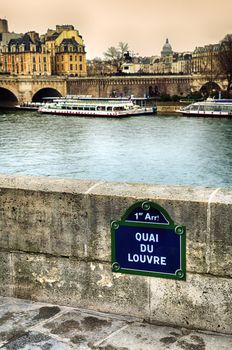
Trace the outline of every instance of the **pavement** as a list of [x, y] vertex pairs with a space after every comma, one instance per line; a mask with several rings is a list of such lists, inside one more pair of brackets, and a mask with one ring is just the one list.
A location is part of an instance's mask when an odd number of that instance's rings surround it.
[[188, 329], [153, 325], [143, 322], [139, 319], [132, 317], [126, 317], [110, 314], [106, 314], [83, 309], [47, 304], [12, 298], [0, 297], [0, 349], [9, 350], [71, 350], [75, 349], [82, 350], [98, 349], [107, 350], [161, 350], [165, 349], [176, 350], [232, 350], [232, 335], [202, 332]]

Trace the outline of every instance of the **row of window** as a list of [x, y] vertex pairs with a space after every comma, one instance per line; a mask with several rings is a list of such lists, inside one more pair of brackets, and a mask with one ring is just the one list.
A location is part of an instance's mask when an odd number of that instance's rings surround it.
[[188, 108], [192, 111], [209, 111], [214, 112], [212, 111], [223, 112], [232, 112], [232, 106], [228, 105], [216, 105], [218, 106], [212, 105], [193, 105]]
[[[23, 63], [26, 57], [22, 56], [14, 56], [8, 55], [10, 56], [4, 56], [4, 61], [10, 63], [14, 64], [15, 62], [19, 62]], [[42, 60], [46, 64], [47, 60], [46, 56], [43, 57], [43, 59], [39, 56], [37, 60], [36, 61], [36, 58], [34, 55], [32, 58], [32, 62], [35, 63], [37, 63], [35, 62], [38, 61], [40, 64]], [[26, 60], [27, 62], [27, 59]]]
[[[82, 58], [81, 54], [80, 56], [74, 55], [76, 56], [70, 55], [69, 56], [69, 60], [72, 61], [77, 61], [79, 56], [79, 61], [82, 62]], [[64, 61], [64, 57], [63, 55], [59, 56], [57, 54], [56, 58], [57, 62], [60, 61]]]
[[[22, 63], [20, 64], [13, 64], [11, 65], [5, 64], [4, 70], [7, 71], [12, 71], [14, 73], [24, 72], [28, 72], [30, 71], [30, 67], [25, 65]], [[43, 66], [34, 64], [31, 67], [33, 72], [47, 72], [47, 66], [45, 63]]]
[[[59, 70], [63, 71], [67, 69], [66, 68], [67, 66], [63, 64], [58, 64], [56, 65], [57, 71], [61, 71]], [[69, 70], [72, 71], [77, 71], [78, 69], [78, 64], [70, 64], [69, 66]], [[83, 69], [83, 65], [81, 64], [79, 64], [79, 71], [82, 71]]]

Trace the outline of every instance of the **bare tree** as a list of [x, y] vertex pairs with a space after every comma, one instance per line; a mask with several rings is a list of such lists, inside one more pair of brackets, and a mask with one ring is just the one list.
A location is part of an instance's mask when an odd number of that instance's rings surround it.
[[230, 96], [230, 92], [232, 88], [232, 34], [228, 34], [222, 41], [220, 44], [220, 49], [218, 55], [219, 67], [222, 75], [226, 77], [227, 83], [227, 88], [226, 90], [228, 98]]
[[205, 86], [205, 93], [209, 95], [210, 96], [214, 96], [217, 91], [218, 86], [215, 82], [220, 76], [221, 74], [218, 63], [218, 45], [208, 45], [205, 50], [205, 52], [201, 60], [201, 74], [208, 82]]
[[101, 58], [97, 57], [96, 57], [92, 60], [87, 62], [87, 70], [88, 76], [99, 76], [103, 74], [104, 68], [104, 63]]
[[105, 59], [111, 63], [115, 68], [117, 72], [120, 72], [125, 59], [125, 55], [127, 55], [129, 51], [129, 48], [127, 43], [119, 42], [119, 43], [117, 47], [109, 47], [105, 53], [104, 52]]

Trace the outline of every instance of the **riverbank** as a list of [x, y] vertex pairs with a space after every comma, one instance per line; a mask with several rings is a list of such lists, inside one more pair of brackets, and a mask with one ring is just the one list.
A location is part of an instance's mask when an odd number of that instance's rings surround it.
[[190, 103], [176, 102], [157, 102], [157, 113], [174, 113], [181, 108], [182, 108]]

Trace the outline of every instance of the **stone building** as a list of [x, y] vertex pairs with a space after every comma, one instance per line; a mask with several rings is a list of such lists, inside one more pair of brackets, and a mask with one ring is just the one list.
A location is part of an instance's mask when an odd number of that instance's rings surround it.
[[191, 74], [192, 70], [192, 53], [190, 52], [184, 52], [182, 53], [176, 53], [173, 55], [173, 59], [172, 63], [171, 72], [174, 74]]
[[206, 45], [203, 47], [196, 47], [192, 54], [192, 73], [197, 74], [201, 74], [207, 75], [209, 74], [217, 71], [218, 62], [217, 58], [218, 52], [220, 48], [220, 44], [215, 44], [211, 45]]
[[29, 32], [24, 34], [22, 38], [12, 39], [9, 42], [3, 49], [2, 54], [2, 68], [3, 72], [16, 75], [51, 75], [50, 54], [46, 49], [46, 48], [41, 42], [38, 33], [34, 32]]
[[23, 34], [13, 33], [15, 32], [9, 32], [8, 27], [8, 23], [6, 19], [0, 19], [0, 73], [2, 73], [4, 72], [3, 68], [2, 59], [2, 53], [10, 41], [12, 39], [22, 38]]
[[42, 39], [44, 42], [47, 49], [51, 54], [51, 60], [52, 74], [59, 75], [79, 76], [82, 77], [87, 75], [86, 53], [85, 48], [84, 42], [81, 35], [80, 36], [79, 31], [75, 30], [73, 26], [69, 25], [62, 26], [57, 26], [55, 31], [50, 30], [44, 35]]
[[[19, 75], [61, 75], [78, 76], [82, 77], [87, 75], [86, 58], [85, 46], [82, 38], [78, 31], [71, 25], [57, 25], [55, 30], [49, 29], [46, 34], [39, 36], [39, 34], [33, 31], [27, 33], [23, 35], [17, 35], [14, 37], [5, 38], [0, 47], [0, 65], [2, 73], [5, 73]], [[8, 30], [5, 23], [0, 21], [0, 29]], [[0, 33], [0, 39], [2, 34], [2, 38], [10, 33], [4, 33]]]

